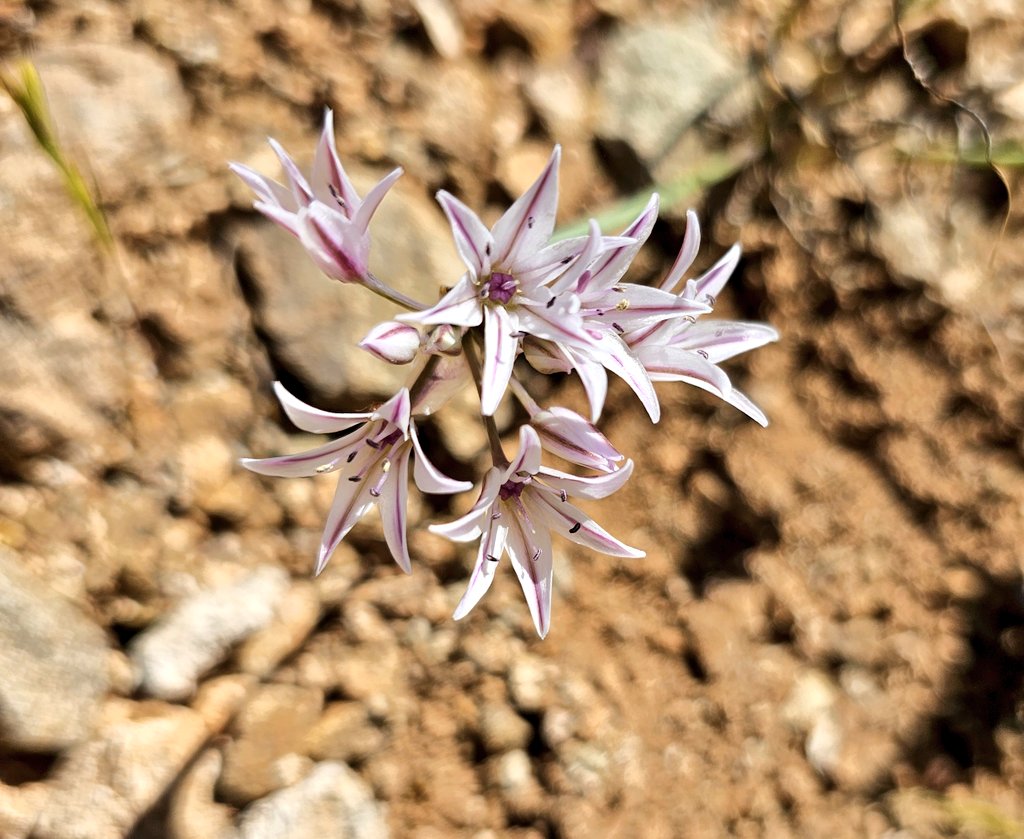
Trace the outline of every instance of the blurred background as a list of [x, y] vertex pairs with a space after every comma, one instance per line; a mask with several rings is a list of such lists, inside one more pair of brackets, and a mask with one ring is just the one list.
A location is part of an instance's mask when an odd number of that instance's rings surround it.
[[[414, 0], [0, 0], [0, 52], [8, 87], [0, 104], [0, 837], [23, 839], [170, 839], [720, 837], [1024, 837], [1024, 607], [1020, 564], [1024, 529], [1024, 291], [1020, 242], [1024, 145], [1024, 15], [1014, 0], [737, 2]], [[389, 558], [373, 516], [355, 530], [319, 579], [309, 576], [334, 480], [263, 480], [238, 468], [237, 457], [296, 451], [311, 442], [282, 419], [269, 391], [274, 378], [321, 407], [357, 410], [392, 392], [397, 376], [354, 346], [392, 308], [365, 292], [323, 279], [292, 240], [250, 210], [251, 195], [225, 168], [230, 159], [278, 176], [268, 134], [308, 164], [326, 107], [334, 108], [339, 152], [360, 184], [399, 164], [407, 170], [373, 224], [375, 271], [423, 300], [462, 271], [433, 192], [445, 187], [492, 219], [538, 174], [555, 141], [563, 145], [561, 221], [568, 225], [659, 188], [667, 206], [630, 279], [657, 278], [676, 254], [686, 208], [699, 210], [705, 230], [700, 267], [740, 240], [745, 258], [717, 309], [725, 317], [771, 321], [784, 337], [728, 369], [774, 421], [766, 431], [694, 388], [663, 386], [664, 420], [654, 429], [625, 387], [613, 387], [602, 428], [638, 464], [634, 480], [593, 514], [648, 558], [618, 561], [558, 543], [552, 634], [538, 642], [513, 574], [505, 573], [469, 619], [451, 621], [472, 557], [420, 528], [413, 535], [414, 574], [406, 578]], [[472, 393], [439, 415], [429, 435], [440, 465], [459, 478], [480, 475], [482, 437]], [[24, 58], [38, 71], [50, 117], [34, 110]], [[413, 499], [414, 522], [451, 516], [443, 503]], [[578, 382], [565, 379], [546, 394], [581, 408]]]

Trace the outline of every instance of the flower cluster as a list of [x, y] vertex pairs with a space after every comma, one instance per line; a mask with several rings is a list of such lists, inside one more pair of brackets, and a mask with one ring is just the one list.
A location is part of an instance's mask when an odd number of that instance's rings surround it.
[[[319, 574], [342, 539], [372, 505], [379, 507], [385, 540], [397, 564], [408, 573], [411, 567], [405, 530], [410, 460], [415, 484], [425, 493], [452, 494], [470, 490], [473, 485], [446, 477], [427, 458], [417, 432], [417, 421], [439, 409], [463, 382], [475, 381], [491, 448], [491, 466], [482, 479], [478, 499], [464, 516], [429, 529], [458, 542], [477, 542], [476, 563], [455, 618], [466, 615], [487, 591], [502, 556], [507, 555], [520, 581], [538, 634], [545, 637], [550, 626], [553, 533], [610, 556], [640, 557], [645, 554], [611, 536], [568, 498], [601, 499], [623, 486], [634, 468], [596, 427], [605, 402], [609, 372], [626, 381], [655, 423], [661, 415], [654, 381], [683, 381], [710, 392], [766, 426], [765, 414], [733, 384], [719, 363], [779, 338], [768, 324], [706, 319], [739, 260], [737, 245], [699, 277], [684, 280], [698, 252], [700, 235], [696, 216], [690, 211], [678, 259], [657, 286], [623, 282], [622, 278], [652, 230], [658, 214], [658, 195], [619, 236], [604, 235], [593, 220], [584, 236], [554, 240], [560, 150], [557, 146], [534, 184], [489, 229], [471, 209], [445, 190], [437, 194], [467, 272], [428, 307], [399, 293], [369, 271], [369, 219], [402, 170], [395, 169], [361, 199], [345, 172], [334, 146], [332, 116], [328, 113], [309, 179], [273, 140], [287, 179], [286, 186], [238, 164], [231, 167], [257, 194], [256, 208], [297, 237], [327, 277], [364, 286], [406, 310], [372, 329], [359, 346], [391, 364], [414, 364], [409, 384], [372, 412], [347, 414], [324, 411], [302, 402], [275, 383], [275, 390], [287, 415], [301, 429], [315, 433], [341, 433], [336, 439], [302, 454], [242, 461], [247, 468], [264, 475], [297, 476], [339, 471], [338, 486], [322, 539], [316, 569]], [[540, 373], [576, 373], [582, 382], [590, 408], [589, 419], [561, 406], [540, 407], [515, 371], [518, 356]], [[521, 403], [529, 420], [519, 428], [517, 453], [507, 457], [492, 416], [509, 393]], [[544, 452], [597, 474], [578, 476], [541, 465]]]

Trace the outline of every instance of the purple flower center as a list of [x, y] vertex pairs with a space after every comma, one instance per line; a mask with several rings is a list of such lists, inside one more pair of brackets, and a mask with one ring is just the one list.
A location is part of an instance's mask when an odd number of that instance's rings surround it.
[[508, 500], [512, 498], [518, 498], [521, 494], [525, 486], [525, 482], [515, 481], [508, 481], [501, 486], [499, 490], [499, 496], [501, 500]]
[[517, 290], [517, 284], [515, 279], [511, 274], [494, 272], [489, 277], [485, 284], [483, 296], [503, 305], [509, 302]]

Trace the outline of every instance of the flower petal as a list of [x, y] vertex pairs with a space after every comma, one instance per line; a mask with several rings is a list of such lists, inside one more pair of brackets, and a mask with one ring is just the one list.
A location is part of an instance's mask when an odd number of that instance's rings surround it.
[[769, 420], [762, 410], [743, 393], [733, 386], [730, 393], [723, 397], [724, 400], [741, 411], [763, 427], [769, 426]]
[[377, 325], [359, 342], [358, 346], [380, 359], [393, 364], [405, 364], [414, 360], [420, 349], [421, 337], [416, 328], [396, 321], [388, 321]]
[[591, 421], [596, 422], [600, 418], [607, 395], [608, 383], [607, 373], [602, 363], [585, 358], [578, 354], [573, 355], [575, 369], [580, 378], [586, 394], [591, 411]]
[[638, 558], [645, 556], [645, 552], [631, 547], [612, 536], [599, 526], [586, 514], [568, 502], [552, 501], [540, 493], [530, 493], [527, 501], [531, 512], [537, 520], [545, 522], [555, 531], [576, 543], [611, 556]]
[[303, 402], [287, 391], [279, 381], [275, 381], [272, 387], [286, 415], [301, 430], [313, 433], [331, 433], [343, 431], [370, 419], [371, 413], [335, 413], [316, 408]]
[[420, 443], [415, 422], [410, 422], [409, 429], [415, 452], [414, 469], [414, 479], [418, 488], [425, 493], [449, 495], [470, 490], [473, 486], [471, 482], [455, 480], [446, 476], [429, 460]]
[[520, 427], [519, 440], [519, 448], [515, 457], [505, 472], [504, 481], [507, 481], [518, 475], [535, 475], [540, 468], [541, 460], [541, 444], [536, 431], [528, 425], [524, 425]]
[[531, 187], [505, 212], [492, 229], [497, 252], [492, 262], [514, 274], [519, 259], [535, 252], [545, 245], [551, 237], [554, 227], [558, 196], [558, 169], [562, 149], [556, 145], [545, 168]]
[[497, 498], [502, 481], [502, 471], [497, 467], [491, 467], [485, 475], [482, 482], [480, 495], [471, 509], [461, 517], [450, 522], [430, 525], [428, 530], [456, 542], [472, 541], [481, 535], [491, 514], [491, 508]]
[[629, 348], [617, 335], [607, 334], [602, 337], [598, 351], [590, 354], [592, 359], [597, 361], [607, 369], [621, 378], [629, 385], [646, 409], [653, 423], [657, 423], [660, 417], [660, 406], [648, 372]]
[[708, 360], [716, 364], [740, 354], [779, 340], [779, 333], [768, 324], [752, 322], [703, 320], [680, 331], [670, 342], [672, 346], [692, 350], [703, 350]]
[[691, 266], [698, 252], [701, 238], [699, 220], [694, 210], [688, 210], [686, 217], [686, 228], [680, 250], [672, 267], [660, 285], [662, 290], [674, 293], [681, 279]]
[[298, 212], [298, 232], [300, 240], [319, 267], [328, 276], [343, 282], [356, 282], [366, 277], [369, 242], [342, 213], [320, 202], [316, 201]]
[[399, 321], [419, 323], [426, 325], [447, 324], [470, 327], [479, 325], [483, 318], [479, 289], [474, 282], [471, 274], [466, 274], [433, 307], [423, 311], [402, 313], [395, 317]]
[[680, 296], [652, 287], [633, 284], [623, 284], [597, 297], [588, 299], [584, 316], [586, 320], [612, 326], [620, 334], [642, 329], [665, 320], [689, 316], [693, 317], [712, 311], [706, 303]]
[[511, 376], [519, 344], [519, 338], [514, 335], [515, 327], [512, 315], [502, 306], [486, 306], [484, 310], [484, 353], [481, 386], [481, 410], [484, 416], [492, 416], [497, 409], [504, 394]]
[[378, 503], [384, 537], [392, 556], [403, 571], [411, 573], [411, 562], [408, 551], [407, 528], [408, 480], [410, 449], [409, 444], [403, 444], [397, 454], [391, 461], [391, 466], [381, 489]]
[[497, 519], [482, 538], [477, 555], [476, 563], [464, 594], [453, 614], [454, 620], [460, 620], [472, 610], [492, 584], [502, 551], [504, 551], [509, 527]]
[[290, 188], [298, 207], [307, 205], [315, 198], [307, 181], [293, 160], [278, 142], [272, 138], [268, 138], [269, 143], [277, 156], [288, 179]]
[[741, 254], [740, 244], [734, 244], [718, 262], [702, 275], [695, 280], [696, 289], [701, 298], [709, 299], [713, 304], [737, 267]]
[[551, 487], [557, 491], [563, 491], [569, 496], [596, 499], [604, 498], [621, 488], [631, 476], [633, 469], [633, 461], [627, 460], [619, 469], [602, 475], [586, 477], [572, 475], [544, 467], [538, 472], [543, 485]]
[[230, 163], [228, 168], [244, 181], [256, 194], [260, 202], [271, 205], [292, 213], [297, 212], [298, 206], [290, 190], [275, 180], [265, 177], [246, 165], [238, 163]]
[[548, 634], [550, 624], [553, 566], [550, 536], [545, 529], [533, 530], [518, 516], [510, 516], [507, 541], [507, 549], [523, 591], [538, 635], [543, 638]]
[[640, 359], [654, 381], [682, 381], [701, 388], [723, 398], [731, 391], [732, 387], [727, 374], [714, 364], [692, 350], [685, 350], [672, 347], [650, 347], [641, 349]]
[[556, 295], [564, 291], [573, 290], [586, 270], [590, 267], [601, 251], [602, 245], [602, 239], [599, 226], [596, 220], [590, 218], [588, 235], [577, 239], [565, 240], [569, 242], [580, 242], [576, 249], [575, 260], [550, 287], [551, 291]]
[[399, 167], [389, 173], [370, 190], [362, 201], [352, 218], [352, 223], [356, 230], [363, 234], [367, 232], [368, 226], [380, 203], [392, 186], [405, 171]]
[[375, 501], [369, 493], [373, 483], [364, 480], [356, 482], [344, 479], [339, 481], [329, 515], [324, 530], [314, 573], [318, 575], [322, 572], [333, 552], [355, 524]]
[[364, 437], [358, 433], [334, 440], [310, 450], [289, 455], [258, 459], [250, 458], [243, 458], [239, 461], [243, 467], [257, 474], [276, 477], [307, 477], [332, 471], [342, 465], [349, 449]]
[[519, 311], [519, 329], [524, 333], [559, 343], [568, 348], [590, 348], [595, 346], [595, 340], [585, 328], [582, 317], [574, 309], [575, 294], [550, 298], [555, 302], [550, 307], [540, 306], [520, 306]]
[[562, 349], [556, 343], [527, 336], [523, 342], [524, 354], [532, 367], [539, 372], [547, 374], [556, 373], [567, 373], [573, 369], [573, 363]]
[[614, 471], [616, 463], [624, 458], [593, 424], [578, 414], [566, 408], [556, 406], [539, 412], [531, 416], [531, 425], [537, 430], [543, 448], [572, 463], [606, 472]]
[[372, 415], [373, 419], [383, 420], [401, 430], [404, 436], [408, 437], [411, 414], [410, 396], [408, 388], [403, 387], [393, 396], [379, 407]]
[[295, 236], [299, 238], [299, 221], [296, 213], [275, 204], [262, 201], [256, 201], [253, 205], [254, 208], [272, 221], [276, 223]]
[[472, 210], [445, 190], [440, 190], [436, 196], [450, 223], [458, 252], [469, 269], [476, 277], [481, 278], [490, 272], [491, 257], [496, 247], [491, 233]]
[[335, 145], [333, 111], [328, 108], [325, 112], [324, 123], [319, 142], [316, 149], [312, 169], [312, 186], [317, 198], [330, 206], [337, 205], [347, 218], [351, 219], [362, 202], [346, 173], [338, 155]]
[[581, 282], [578, 290], [581, 294], [585, 292], [600, 292], [612, 286], [622, 277], [649, 236], [657, 218], [660, 197], [655, 193], [639, 216], [620, 235], [635, 240], [630, 244], [620, 245], [604, 252], [590, 269], [590, 275], [585, 282]]

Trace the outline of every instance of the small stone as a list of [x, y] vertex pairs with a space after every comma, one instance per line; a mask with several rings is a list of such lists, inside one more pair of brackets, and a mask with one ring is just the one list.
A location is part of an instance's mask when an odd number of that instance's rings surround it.
[[505, 704], [490, 703], [481, 708], [479, 724], [481, 740], [491, 754], [524, 748], [531, 739], [532, 729], [527, 721]]
[[135, 638], [130, 647], [129, 654], [140, 675], [140, 688], [150, 695], [170, 700], [186, 699], [194, 692], [200, 676], [225, 658], [232, 646], [270, 623], [288, 587], [288, 576], [281, 568], [262, 565], [237, 582], [186, 597], [165, 617]]
[[269, 675], [280, 662], [297, 650], [315, 626], [320, 616], [320, 602], [314, 585], [306, 580], [293, 584], [278, 606], [274, 619], [264, 628], [257, 632], [243, 643], [237, 654], [238, 664], [242, 671], [261, 677]]
[[0, 674], [0, 742], [12, 749], [34, 752], [56, 751], [84, 739], [90, 732], [99, 704], [109, 687], [109, 652], [102, 631], [68, 601], [56, 594], [25, 570], [15, 555], [5, 549], [0, 549]]
[[214, 801], [214, 789], [223, 763], [220, 751], [211, 747], [200, 755], [176, 785], [169, 809], [168, 820], [168, 830], [173, 839], [230, 839], [234, 833], [231, 816], [232, 808]]
[[276, 765], [280, 759], [296, 752], [319, 717], [323, 704], [323, 696], [320, 691], [294, 685], [272, 684], [259, 687], [240, 712], [231, 727], [235, 737], [225, 748], [224, 765], [217, 788], [225, 800], [236, 805], [244, 805], [284, 786], [289, 780], [286, 764]]
[[369, 787], [353, 770], [341, 763], [328, 761], [317, 764], [307, 777], [295, 785], [271, 794], [247, 808], [238, 819], [238, 839], [305, 839], [316, 836], [336, 836], [348, 839], [387, 839], [389, 833], [383, 809], [376, 801]]
[[329, 704], [320, 718], [306, 736], [301, 749], [316, 760], [338, 760], [348, 762], [363, 760], [379, 751], [385, 743], [385, 737], [382, 731], [371, 722], [366, 709], [360, 702], [339, 702]]
[[514, 703], [519, 710], [529, 712], [539, 711], [543, 706], [548, 692], [548, 682], [546, 670], [543, 660], [531, 655], [523, 655], [513, 663], [509, 675], [508, 683], [510, 693]]

